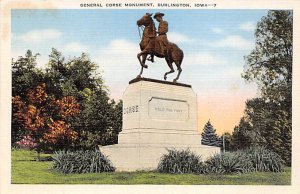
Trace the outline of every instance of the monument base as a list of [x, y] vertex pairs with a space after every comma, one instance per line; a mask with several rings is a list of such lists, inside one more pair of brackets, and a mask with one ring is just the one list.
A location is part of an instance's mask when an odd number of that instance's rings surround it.
[[116, 168], [116, 171], [152, 171], [157, 169], [158, 164], [160, 160], [163, 155], [168, 153], [167, 149], [175, 149], [177, 150], [188, 149], [194, 153], [201, 156], [202, 159], [204, 160], [211, 156], [220, 152], [220, 148], [212, 146], [208, 146], [200, 145], [196, 147], [190, 147], [166, 145], [161, 144], [159, 145], [155, 145], [151, 144], [147, 145], [146, 144], [142, 145], [136, 144], [118, 144], [114, 145], [99, 147], [101, 152], [108, 157], [113, 164]]
[[167, 149], [189, 149], [196, 154], [201, 155], [203, 161], [212, 155], [220, 152], [220, 148], [212, 146], [205, 146], [201, 145], [201, 136], [198, 132], [198, 125], [197, 96], [190, 85], [170, 82], [145, 78], [131, 80], [123, 95], [123, 122], [122, 131], [119, 135], [119, 140], [117, 145], [106, 146], [100, 147], [101, 153], [106, 154], [118, 171], [155, 170], [162, 156], [167, 153]]

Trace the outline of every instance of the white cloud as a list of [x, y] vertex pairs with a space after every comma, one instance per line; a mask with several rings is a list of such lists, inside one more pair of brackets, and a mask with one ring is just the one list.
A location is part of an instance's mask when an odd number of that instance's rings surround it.
[[117, 39], [112, 41], [111, 41], [108, 46], [103, 48], [105, 50], [105, 54], [109, 55], [114, 54], [126, 55], [138, 52], [139, 50], [139, 45], [132, 42], [128, 41], [124, 39]]
[[215, 42], [215, 43], [210, 44], [214, 47], [225, 47], [237, 49], [241, 49], [246, 50], [250, 49], [254, 47], [254, 43], [250, 41], [239, 36], [227, 36], [225, 38]]
[[214, 27], [213, 29], [212, 27], [212, 32], [216, 34], [222, 34], [224, 32], [223, 29], [222, 29], [218, 27]]
[[102, 75], [104, 76], [105, 82], [109, 87], [112, 92], [112, 97], [121, 98], [124, 90], [127, 86], [128, 82], [129, 81], [137, 76], [140, 70], [140, 66], [137, 57], [137, 53], [140, 52], [139, 43], [134, 43], [124, 39], [117, 39], [112, 41], [106, 46], [100, 48], [91, 53], [91, 59], [97, 63], [100, 67], [100, 71], [103, 71]]
[[79, 42], [69, 42], [71, 43], [67, 43], [63, 48], [63, 51], [68, 52], [88, 52], [89, 48], [88, 46], [83, 44]]
[[167, 36], [168, 36], [168, 40], [175, 43], [179, 43], [188, 42], [192, 41], [192, 39], [185, 35], [180, 33], [174, 32], [169, 32]]
[[255, 27], [255, 22], [251, 21], [247, 22], [246, 22], [240, 25], [239, 27], [241, 30], [248, 31], [254, 31], [254, 30], [256, 26]]
[[44, 41], [49, 40], [57, 39], [61, 36], [61, 32], [57, 30], [53, 29], [45, 29], [41, 30], [33, 30], [28, 32], [24, 34], [18, 35], [14, 34], [13, 37], [14, 38], [17, 40], [19, 40], [25, 42], [36, 43], [40, 43]]
[[184, 63], [188, 64], [199, 65], [205, 66], [208, 65], [222, 65], [227, 63], [227, 61], [223, 59], [221, 59], [215, 55], [212, 54], [207, 52], [199, 52], [197, 53], [191, 54], [187, 54], [184, 59]]

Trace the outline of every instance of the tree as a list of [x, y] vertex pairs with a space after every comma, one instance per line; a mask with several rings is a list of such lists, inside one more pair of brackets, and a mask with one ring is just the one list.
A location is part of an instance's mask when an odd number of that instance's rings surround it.
[[293, 41], [293, 18], [292, 11], [269, 11], [267, 16], [262, 18], [261, 22], [258, 22], [255, 34], [256, 38], [256, 45], [254, 50], [249, 55], [245, 57], [246, 62], [245, 69], [243, 76], [244, 79], [250, 82], [254, 81], [258, 84], [262, 98], [267, 101], [273, 102], [281, 106], [288, 112], [291, 112], [292, 86], [292, 71]]
[[[16, 61], [12, 58], [12, 96], [18, 96], [22, 98], [25, 98], [28, 90], [33, 88], [37, 86], [43, 79], [44, 75], [42, 71], [38, 70], [36, 67], [37, 64], [36, 61], [38, 54], [33, 55], [31, 50], [29, 50], [25, 53], [25, 57], [20, 56]], [[16, 118], [12, 117], [12, 126], [13, 130], [11, 130], [11, 134], [12, 144], [16, 143], [17, 141], [21, 141], [21, 140], [24, 135], [24, 130], [22, 130], [22, 126], [19, 125]], [[12, 108], [13, 113], [16, 107], [12, 107]]]
[[[236, 149], [233, 144], [233, 139], [232, 134], [228, 133], [229, 132], [225, 132], [220, 138], [221, 139], [220, 141], [222, 144], [221, 143], [222, 147], [224, 153], [224, 150], [228, 151], [232, 151], [236, 150]], [[224, 139], [225, 149], [223, 146], [223, 137]]]
[[85, 96], [82, 102], [82, 113], [78, 116], [74, 122], [80, 131], [79, 134], [78, 145], [86, 149], [93, 149], [99, 145], [109, 145], [118, 143], [118, 135], [121, 130], [122, 126], [122, 102], [116, 103], [113, 99], [112, 101], [107, 97], [101, 95], [91, 91], [91, 93]]
[[117, 143], [117, 138], [122, 126], [122, 102], [117, 103], [109, 98], [107, 86], [105, 86], [104, 81], [100, 74], [96, 72], [98, 65], [91, 61], [87, 54], [83, 53], [80, 57], [75, 57], [69, 60], [65, 60], [65, 59], [61, 52], [57, 51], [56, 49], [52, 49], [49, 61], [49, 66], [46, 70], [46, 81], [50, 86], [48, 89], [49, 92], [56, 91], [52, 93], [55, 97], [59, 97], [67, 95], [75, 96], [81, 106], [81, 113], [75, 118], [71, 118], [69, 121], [78, 133], [77, 145], [85, 149], [93, 149], [99, 145], [108, 145]]
[[244, 148], [251, 146], [266, 146], [267, 148], [276, 152], [283, 157], [288, 164], [290, 162], [291, 152], [291, 123], [289, 122], [288, 113], [280, 109], [280, 108], [276, 103], [270, 102], [266, 102], [261, 98], [256, 98], [247, 101], [246, 103], [245, 116], [241, 120], [239, 125], [234, 129], [233, 136], [234, 141], [235, 145]]
[[203, 131], [201, 135], [202, 136], [201, 143], [201, 144], [211, 146], [220, 146], [220, 140], [216, 133], [216, 131], [213, 127], [210, 122], [210, 119], [205, 125]]
[[245, 115], [238, 126], [234, 130], [233, 136], [235, 143], [241, 144], [241, 138], [247, 140], [249, 144], [263, 145], [281, 155], [289, 166], [291, 162], [292, 110], [292, 67], [293, 45], [293, 15], [292, 11], [284, 10], [286, 11], [269, 11], [267, 16], [263, 17], [258, 24], [255, 32], [256, 40], [256, 45], [249, 55], [245, 57], [246, 64], [243, 78], [248, 82], [257, 82], [260, 94], [260, 98], [251, 99], [246, 102]]
[[[43, 72], [36, 67], [36, 59], [37, 55], [32, 56], [31, 52], [25, 56], [26, 60], [21, 57], [22, 61], [30, 61], [29, 65], [31, 74], [21, 79], [24, 68], [15, 68], [15, 73], [16, 80], [21, 80], [12, 86], [17, 85], [13, 97], [20, 96], [23, 103], [28, 101], [27, 91], [35, 88], [38, 84], [45, 83], [46, 87], [44, 88], [47, 95], [48, 103], [52, 100], [60, 100], [71, 95], [79, 106], [81, 111], [76, 116], [64, 117], [63, 122], [52, 123], [56, 129], [61, 128], [68, 128], [70, 125], [77, 135], [76, 142], [67, 146], [70, 148], [76, 148], [93, 149], [98, 145], [107, 145], [117, 143], [117, 138], [118, 134], [121, 130], [122, 122], [122, 102], [117, 103], [109, 98], [107, 86], [105, 86], [103, 78], [97, 71], [98, 67], [97, 64], [91, 61], [87, 54], [83, 53], [80, 57], [74, 57], [67, 60], [61, 52], [53, 48], [49, 58], [48, 66]], [[25, 138], [24, 127], [13, 114], [12, 122], [13, 126], [12, 134], [13, 144]], [[53, 121], [60, 120], [60, 114], [53, 114]], [[40, 77], [30, 75], [35, 72], [41, 73]], [[14, 114], [17, 110], [17, 103], [13, 109]], [[47, 109], [53, 111], [55, 106]], [[19, 67], [14, 62], [13, 66]], [[25, 90], [21, 87], [25, 85]], [[30, 82], [26, 82], [29, 78]], [[31, 139], [27, 138], [28, 142]]]
[[51, 53], [49, 56], [49, 61], [48, 66], [46, 69], [45, 83], [48, 85], [47, 92], [52, 94], [56, 97], [60, 97], [64, 96], [71, 95], [75, 97], [80, 100], [83, 100], [82, 96], [84, 90], [88, 90], [96, 92], [100, 94], [101, 96], [108, 97], [107, 88], [104, 84], [104, 81], [100, 74], [96, 71], [98, 67], [97, 64], [91, 61], [87, 54], [83, 53], [80, 57], [76, 57], [66, 60], [62, 53], [57, 50], [53, 48]]
[[122, 130], [122, 123], [123, 109], [123, 105], [122, 101], [119, 101], [117, 104], [113, 99], [110, 104], [112, 108], [111, 114], [110, 119], [111, 117], [112, 130], [111, 141], [110, 139], [109, 144], [117, 144], [118, 142], [118, 136], [119, 134]]
[[49, 61], [48, 66], [46, 69], [45, 81], [49, 87], [47, 88], [47, 92], [55, 98], [60, 98], [69, 95], [74, 96], [81, 105], [81, 113], [75, 118], [71, 118], [67, 121], [71, 123], [74, 129], [78, 134], [77, 142], [76, 145], [85, 149], [94, 149], [97, 145], [102, 144], [100, 145], [112, 144], [112, 142], [117, 142], [111, 140], [112, 136], [114, 136], [115, 132], [119, 130], [114, 128], [116, 124], [121, 122], [114, 117], [113, 116], [114, 108], [110, 101], [107, 88], [104, 84], [104, 80], [98, 72], [97, 74], [97, 64], [91, 61], [87, 54], [83, 53], [80, 57], [76, 57], [66, 60], [62, 53], [53, 48], [51, 53], [49, 56]]
[[253, 129], [244, 116], [243, 119], [242, 117], [238, 126], [235, 126], [232, 136], [232, 144], [235, 149], [242, 149], [247, 148], [251, 146], [257, 142], [255, 139], [256, 137], [260, 137], [258, 135], [252, 132], [252, 128]]
[[25, 97], [28, 90], [33, 88], [37, 86], [39, 83], [43, 81], [43, 79], [44, 75], [42, 71], [37, 69], [36, 66], [37, 65], [36, 61], [38, 54], [33, 55], [31, 50], [28, 50], [25, 55], [25, 57], [20, 56], [15, 62], [13, 58], [12, 60], [12, 96], [16, 96]]
[[76, 115], [80, 112], [79, 105], [76, 101], [74, 97], [70, 96], [63, 97], [62, 99], [54, 99], [49, 97], [45, 90], [46, 84], [43, 83], [32, 89], [27, 92], [27, 98], [22, 99], [19, 95], [12, 98], [13, 110], [13, 117], [20, 126], [22, 126], [23, 132], [23, 142], [31, 140], [35, 143], [38, 154], [42, 150], [47, 150], [50, 146], [54, 149], [60, 149], [63, 147], [68, 147], [77, 137], [77, 133], [72, 129], [70, 124], [66, 121], [68, 117], [72, 117]]

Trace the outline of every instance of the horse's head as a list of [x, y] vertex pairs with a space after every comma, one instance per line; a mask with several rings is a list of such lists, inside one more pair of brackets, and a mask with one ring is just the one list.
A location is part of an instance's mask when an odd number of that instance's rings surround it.
[[148, 26], [152, 21], [153, 23], [153, 20], [151, 16], [153, 15], [149, 13], [146, 13], [142, 18], [137, 21], [137, 24], [139, 27], [143, 25], [144, 26]]

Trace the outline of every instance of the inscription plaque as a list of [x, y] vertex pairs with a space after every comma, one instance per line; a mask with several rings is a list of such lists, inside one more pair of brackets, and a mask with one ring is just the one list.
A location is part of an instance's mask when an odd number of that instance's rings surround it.
[[152, 97], [149, 101], [148, 104], [148, 108], [149, 112], [148, 113], [150, 118], [153, 119], [162, 120], [177, 121], [181, 121], [183, 122], [188, 120], [189, 118], [189, 107], [187, 102], [185, 101], [173, 99], [161, 98], [156, 97]]

